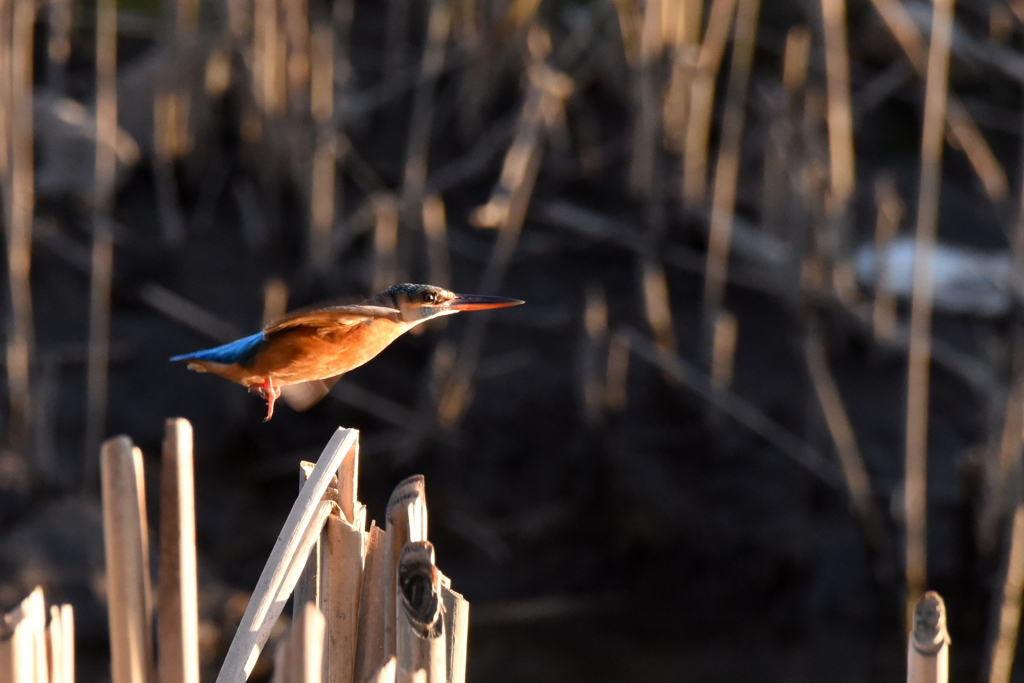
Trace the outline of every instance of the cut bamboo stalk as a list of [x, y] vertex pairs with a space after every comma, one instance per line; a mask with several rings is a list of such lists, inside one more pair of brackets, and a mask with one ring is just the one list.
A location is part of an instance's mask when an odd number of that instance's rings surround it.
[[9, 681], [13, 683], [48, 683], [46, 654], [45, 631], [45, 607], [41, 588], [37, 587], [14, 609], [3, 617], [4, 638], [0, 639], [0, 680]]
[[904, 211], [895, 182], [890, 175], [881, 175], [877, 180], [875, 186], [875, 198], [877, 209], [876, 227], [874, 240], [876, 269], [874, 287], [874, 299], [872, 323], [876, 341], [890, 341], [895, 333], [896, 321], [896, 302], [886, 277], [888, 269], [882, 265], [887, 263], [889, 246], [897, 234]]
[[931, 332], [934, 248], [938, 221], [942, 150], [948, 88], [948, 74], [954, 0], [938, 0], [935, 4], [928, 60], [921, 152], [921, 176], [918, 203], [911, 313], [910, 347], [908, 356], [908, 376], [904, 500], [905, 505], [907, 610], [908, 621], [926, 582], [927, 572], [927, 439], [929, 372], [931, 349]]
[[166, 421], [162, 460], [160, 514], [160, 553], [157, 628], [160, 648], [158, 666], [159, 683], [199, 683], [198, 601], [192, 435], [192, 427], [186, 419], [179, 418]]
[[322, 677], [324, 650], [325, 619], [315, 604], [305, 603], [297, 619], [293, 621], [289, 641], [286, 666], [289, 672], [287, 679], [288, 683], [320, 683]]
[[[55, 655], [55, 660], [57, 664], [53, 669], [54, 683], [75, 683], [75, 669], [74, 614], [72, 605], [68, 604], [51, 607], [51, 615], [58, 614], [59, 633], [51, 629], [51, 642], [59, 641], [59, 654]], [[58, 650], [55, 644], [53, 649]]]
[[1010, 683], [1020, 626], [1022, 599], [1024, 595], [1024, 504], [1018, 504], [1011, 526], [1006, 566], [997, 626], [997, 632], [989, 657], [988, 683]]
[[[322, 513], [321, 500], [331, 480], [336, 474], [342, 461], [351, 451], [352, 445], [359, 437], [356, 430], [338, 428], [323, 451], [309, 480], [299, 493], [269, 558], [229, 649], [223, 666], [217, 679], [218, 683], [242, 683], [251, 671], [273, 625], [272, 608], [279, 614], [283, 605], [280, 596], [289, 576], [293, 560], [298, 556], [304, 561], [317, 537], [310, 538], [302, 556], [302, 548], [314, 517]], [[291, 585], [286, 588], [289, 594], [299, 576], [297, 571]]]
[[152, 602], [149, 569], [149, 547], [142, 460], [141, 453], [125, 435], [107, 440], [103, 445], [101, 456], [101, 473], [109, 623], [111, 646], [111, 675], [113, 683], [151, 683], [155, 681], [153, 662], [152, 617]]
[[725, 294], [739, 167], [748, 86], [755, 47], [760, 0], [739, 0], [735, 22], [733, 55], [730, 69], [722, 127], [722, 139], [715, 171], [704, 287], [703, 304], [705, 338], [709, 344], [713, 336], [713, 328]]
[[949, 638], [946, 626], [946, 614], [944, 602], [940, 595], [933, 591], [928, 591], [921, 596], [914, 609], [912, 625], [908, 645], [908, 668], [907, 679], [908, 683], [948, 683]]
[[33, 215], [34, 211], [33, 112], [33, 44], [36, 4], [32, 2], [13, 2], [11, 11], [9, 64], [10, 72], [10, 124], [10, 190], [5, 202], [7, 206], [7, 260], [10, 295], [9, 331], [6, 352], [10, 415], [7, 427], [8, 444], [16, 453], [24, 447], [31, 414], [31, 389], [30, 372], [34, 341], [31, 284], [30, 277]]
[[[354, 680], [361, 681], [370, 679], [387, 666], [384, 645], [385, 583], [385, 549], [391, 544], [388, 534], [379, 527], [372, 525], [369, 530], [365, 542], [364, 567], [359, 606], [356, 655]], [[394, 679], [393, 669], [389, 681]], [[393, 656], [389, 662], [394, 662]]]
[[109, 335], [113, 270], [113, 245], [112, 216], [115, 188], [117, 125], [117, 98], [116, 83], [117, 15], [116, 0], [99, 0], [96, 5], [96, 135], [92, 221], [93, 235], [90, 277], [89, 352], [87, 372], [87, 406], [85, 448], [86, 475], [83, 480], [83, 491], [94, 487], [94, 456], [105, 429], [108, 395]]
[[685, 202], [694, 207], [704, 206], [706, 192], [708, 148], [714, 101], [716, 79], [727, 44], [737, 0], [714, 0], [711, 6], [705, 37], [701, 45], [697, 68], [693, 80], [689, 101], [682, 181], [682, 195]]
[[64, 655], [65, 647], [62, 640], [63, 632], [61, 621], [62, 614], [59, 606], [52, 604], [49, 611], [50, 615], [49, 623], [46, 629], [46, 638], [47, 644], [46, 651], [48, 655], [48, 669], [51, 677], [44, 683], [64, 683], [64, 667], [62, 659]]
[[468, 651], [469, 609], [469, 602], [460, 594], [454, 591], [448, 585], [442, 585], [442, 591], [445, 636], [446, 636], [447, 670], [447, 683], [465, 683], [466, 664]]
[[413, 475], [400, 482], [395, 488], [387, 505], [385, 519], [389, 542], [385, 549], [384, 557], [385, 565], [383, 582], [386, 586], [384, 596], [384, 610], [385, 656], [396, 654], [396, 619], [397, 609], [395, 599], [396, 572], [402, 551], [408, 542], [427, 541], [427, 513], [424, 482], [423, 475]]
[[428, 541], [415, 541], [405, 545], [400, 556], [397, 571], [397, 584], [395, 588], [397, 604], [396, 641], [397, 676], [402, 682], [419, 670], [426, 671], [426, 683], [445, 683], [447, 674], [446, 642], [444, 632], [443, 601], [441, 593], [441, 575], [434, 564], [434, 548]]
[[360, 519], [363, 506], [358, 500], [359, 450], [359, 441], [355, 440], [350, 447], [350, 451], [343, 460], [337, 474], [338, 503], [344, 518], [359, 531], [364, 530], [365, 515]]
[[324, 661], [323, 683], [347, 683], [355, 679], [355, 671], [359, 622], [359, 610], [365, 550], [363, 533], [341, 518], [330, 516], [327, 521], [322, 538], [323, 547], [321, 572], [320, 609], [326, 620], [326, 631], [325, 642], [328, 655]]

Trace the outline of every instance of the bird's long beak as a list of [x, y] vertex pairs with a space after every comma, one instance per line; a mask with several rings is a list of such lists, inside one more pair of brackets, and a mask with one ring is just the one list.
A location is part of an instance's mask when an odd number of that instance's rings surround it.
[[448, 302], [448, 308], [460, 311], [469, 311], [482, 310], [514, 306], [523, 304], [525, 301], [508, 298], [479, 295], [457, 295], [456, 298]]

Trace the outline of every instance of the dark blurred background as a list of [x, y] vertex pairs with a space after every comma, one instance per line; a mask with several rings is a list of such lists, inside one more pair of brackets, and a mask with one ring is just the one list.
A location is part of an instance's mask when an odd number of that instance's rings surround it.
[[[904, 678], [906, 604], [928, 587], [946, 597], [956, 680], [1008, 681], [1009, 669], [991, 666], [1004, 611], [1003, 643], [1014, 644], [1021, 587], [1005, 580], [1011, 551], [1024, 549], [1024, 516], [1019, 515], [1024, 352], [1019, 301], [1021, 83], [1024, 79], [1024, 6], [1016, 0], [962, 0], [955, 9], [948, 74], [931, 41], [932, 4], [915, 0], [165, 0], [0, 0], [0, 179], [4, 236], [5, 403], [0, 415], [0, 609], [9, 609], [36, 585], [75, 607], [80, 681], [109, 677], [97, 457], [100, 440], [124, 432], [143, 448], [152, 493], [165, 417], [184, 416], [194, 424], [204, 677], [211, 681], [297, 489], [298, 462], [315, 459], [338, 424], [362, 431], [360, 498], [379, 522], [392, 486], [411, 473], [424, 473], [438, 564], [472, 605], [468, 677], [474, 681], [896, 681]], [[167, 358], [252, 333], [283, 311], [325, 300], [358, 300], [403, 280], [527, 300], [521, 308], [442, 319], [400, 339], [305, 414], [282, 407], [264, 424], [264, 403], [222, 379], [190, 373]], [[924, 124], [944, 147], [937, 178]], [[914, 258], [928, 269], [912, 300]], [[929, 45], [939, 57], [926, 79]]]

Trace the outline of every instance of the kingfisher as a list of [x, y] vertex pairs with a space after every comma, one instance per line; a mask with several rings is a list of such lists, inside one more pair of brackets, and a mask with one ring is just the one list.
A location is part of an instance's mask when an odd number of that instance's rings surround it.
[[211, 373], [240, 384], [267, 402], [266, 422], [273, 416], [275, 401], [282, 396], [295, 410], [305, 410], [323, 398], [341, 375], [368, 362], [406, 331], [431, 319], [460, 312], [491, 309], [520, 305], [522, 300], [491, 296], [457, 294], [437, 286], [406, 283], [395, 285], [360, 304], [319, 306], [295, 311], [265, 327], [262, 331], [218, 347], [172, 357], [171, 361], [187, 362], [189, 370]]

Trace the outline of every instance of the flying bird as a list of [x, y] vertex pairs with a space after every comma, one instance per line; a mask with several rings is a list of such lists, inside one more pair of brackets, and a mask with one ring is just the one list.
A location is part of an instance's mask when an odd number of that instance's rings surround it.
[[171, 361], [187, 362], [190, 370], [211, 373], [240, 384], [267, 401], [266, 421], [272, 418], [275, 400], [282, 396], [297, 410], [305, 410], [323, 398], [341, 375], [368, 362], [403, 333], [427, 320], [460, 312], [507, 307], [522, 304], [522, 300], [480, 295], [460, 295], [432, 285], [398, 284], [359, 304], [327, 306], [296, 311], [270, 324], [260, 332], [218, 347], [172, 357]]

